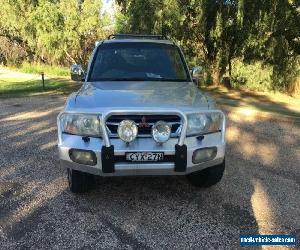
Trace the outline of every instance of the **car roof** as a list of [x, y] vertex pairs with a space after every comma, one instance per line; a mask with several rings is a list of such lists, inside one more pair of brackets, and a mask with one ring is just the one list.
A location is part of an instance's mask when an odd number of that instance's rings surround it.
[[137, 42], [146, 43], [153, 43], [170, 44], [175, 44], [172, 41], [164, 39], [153, 39], [135, 38], [123, 38], [121, 39], [114, 39], [104, 40], [101, 42], [106, 43], [139, 43]]
[[112, 34], [107, 37], [108, 38], [101, 41], [96, 41], [96, 46], [102, 43], [108, 44], [113, 43], [151, 43], [170, 44], [170, 45], [175, 43], [174, 42], [168, 39], [165, 35], [149, 34], [127, 34], [119, 33], [115, 34]]

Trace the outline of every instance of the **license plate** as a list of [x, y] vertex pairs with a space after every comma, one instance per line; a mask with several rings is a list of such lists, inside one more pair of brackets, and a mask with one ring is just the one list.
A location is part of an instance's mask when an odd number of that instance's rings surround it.
[[153, 161], [157, 162], [158, 161], [162, 161], [164, 157], [164, 153], [162, 152], [129, 152], [127, 153], [126, 154], [126, 159], [127, 161], [138, 162], [142, 162]]

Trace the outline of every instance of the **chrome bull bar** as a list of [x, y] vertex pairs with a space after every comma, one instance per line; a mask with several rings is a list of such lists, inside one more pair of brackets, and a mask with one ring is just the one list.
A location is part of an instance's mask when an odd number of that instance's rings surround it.
[[110, 147], [111, 145], [109, 134], [107, 130], [106, 123], [107, 120], [110, 116], [115, 115], [176, 115], [180, 117], [182, 121], [182, 127], [178, 140], [178, 145], [181, 146], [184, 144], [185, 136], [186, 138], [187, 124], [187, 119], [186, 115], [182, 112], [175, 110], [162, 110], [158, 111], [146, 110], [115, 110], [107, 112], [103, 112], [101, 116], [102, 135], [104, 142], [105, 147]]

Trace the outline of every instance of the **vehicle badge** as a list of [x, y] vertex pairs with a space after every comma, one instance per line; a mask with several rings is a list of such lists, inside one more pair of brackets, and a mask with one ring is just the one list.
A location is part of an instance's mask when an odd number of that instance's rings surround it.
[[146, 118], [147, 117], [143, 116], [140, 123], [139, 124], [140, 129], [141, 128], [146, 128], [151, 126], [147, 123]]

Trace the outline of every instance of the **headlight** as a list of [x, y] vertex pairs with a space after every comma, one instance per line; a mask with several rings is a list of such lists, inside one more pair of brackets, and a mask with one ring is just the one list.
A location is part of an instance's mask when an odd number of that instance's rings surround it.
[[124, 142], [128, 142], [128, 143], [132, 141], [136, 138], [138, 131], [137, 125], [136, 125], [134, 121], [128, 120], [125, 120], [121, 121], [118, 127], [118, 131], [117, 131], [119, 136]]
[[187, 136], [197, 135], [215, 132], [222, 130], [223, 118], [223, 113], [213, 112], [211, 113], [202, 113], [190, 114], [187, 116], [188, 120], [187, 132]]
[[60, 121], [62, 132], [78, 135], [87, 136], [93, 136], [98, 137], [102, 135], [101, 131], [100, 120], [98, 115], [90, 114], [79, 114], [63, 113], [60, 117]]

